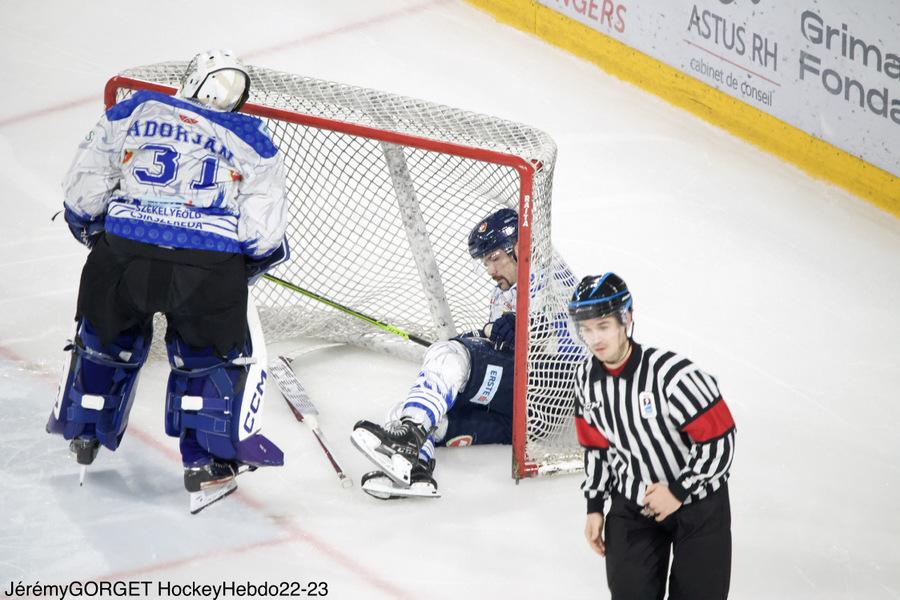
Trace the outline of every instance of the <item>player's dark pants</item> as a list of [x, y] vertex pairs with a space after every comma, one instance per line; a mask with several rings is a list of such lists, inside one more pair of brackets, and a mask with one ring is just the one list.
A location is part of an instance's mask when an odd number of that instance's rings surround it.
[[512, 351], [500, 352], [494, 350], [490, 342], [481, 338], [467, 337], [455, 339], [466, 347], [470, 357], [471, 371], [467, 384], [458, 394], [455, 402], [447, 414], [448, 428], [446, 435], [438, 445], [455, 445], [461, 441], [465, 444], [512, 444], [513, 384], [514, 356]]
[[86, 317], [101, 338], [102, 343], [107, 344], [121, 333], [133, 328], [146, 330], [155, 312], [165, 313], [168, 321], [167, 337], [177, 334], [189, 345], [198, 348], [212, 347], [223, 356], [236, 347], [242, 347], [247, 337], [247, 285], [244, 255], [200, 250], [162, 248], [106, 234], [96, 244], [89, 255], [82, 272], [76, 317]]
[[605, 523], [606, 567], [608, 584], [614, 600], [662, 600], [665, 593], [670, 551], [674, 551], [669, 587], [669, 600], [724, 600], [728, 596], [731, 562], [730, 504], [727, 485], [704, 499], [683, 506], [661, 523], [640, 514], [640, 508], [621, 495], [615, 495]]

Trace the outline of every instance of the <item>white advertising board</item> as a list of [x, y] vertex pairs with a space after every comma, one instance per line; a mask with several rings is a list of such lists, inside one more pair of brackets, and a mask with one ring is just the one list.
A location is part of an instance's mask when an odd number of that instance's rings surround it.
[[537, 0], [540, 4], [567, 16], [671, 66], [700, 81], [784, 121], [897, 176], [900, 176], [900, 0], [686, 0]]

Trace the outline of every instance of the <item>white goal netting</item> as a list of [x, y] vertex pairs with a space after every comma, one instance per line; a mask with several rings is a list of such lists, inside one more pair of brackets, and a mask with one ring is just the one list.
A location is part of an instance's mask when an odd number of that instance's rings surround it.
[[[446, 338], [485, 325], [493, 283], [467, 253], [468, 232], [481, 219], [502, 206], [527, 211], [520, 220], [520, 236], [530, 231], [530, 266], [524, 281], [520, 270], [520, 286], [529, 285], [529, 351], [515, 369], [527, 386], [526, 394], [515, 401], [525, 408], [514, 452], [514, 477], [581, 468], [581, 455], [573, 432], [572, 375], [581, 354], [565, 316], [565, 304], [574, 281], [563, 276], [550, 241], [551, 189], [556, 147], [547, 134], [524, 125], [406, 97], [249, 66], [253, 86], [246, 111], [262, 117], [285, 159], [290, 210], [289, 240], [293, 259], [271, 273], [310, 294], [264, 280], [252, 288], [268, 342], [306, 336], [364, 345], [411, 356], [421, 354], [422, 348], [333, 306], [337, 304], [427, 340]], [[176, 88], [188, 63], [171, 62], [130, 69], [110, 82], [117, 102], [147, 83]]]

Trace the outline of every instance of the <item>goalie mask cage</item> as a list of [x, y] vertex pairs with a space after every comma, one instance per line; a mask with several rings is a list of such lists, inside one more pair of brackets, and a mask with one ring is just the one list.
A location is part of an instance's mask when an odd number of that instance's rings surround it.
[[[467, 235], [477, 222], [501, 207], [517, 208], [519, 217], [518, 278], [514, 389], [513, 474], [515, 478], [577, 470], [583, 465], [574, 430], [574, 369], [583, 356], [566, 316], [566, 303], [575, 281], [551, 248], [551, 186], [556, 147], [547, 134], [524, 125], [406, 97], [249, 66], [252, 90], [242, 111], [262, 118], [285, 160], [290, 217], [287, 233], [293, 259], [270, 273], [322, 298], [427, 340], [446, 339], [485, 325], [494, 284], [467, 251]], [[298, 336], [321, 337], [421, 357], [422, 348], [318, 300], [265, 279], [252, 288], [268, 343]], [[188, 62], [170, 62], [131, 69], [109, 80], [104, 98], [108, 107], [142, 88], [174, 94]]]

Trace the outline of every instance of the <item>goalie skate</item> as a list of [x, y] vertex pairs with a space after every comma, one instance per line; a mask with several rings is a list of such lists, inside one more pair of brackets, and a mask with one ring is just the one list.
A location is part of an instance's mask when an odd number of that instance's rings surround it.
[[77, 463], [80, 465], [79, 480], [79, 485], [83, 487], [87, 471], [87, 466], [92, 464], [98, 453], [100, 445], [98, 440], [91, 438], [81, 438], [73, 439], [70, 443], [70, 451], [75, 455]]
[[413, 497], [430, 498], [440, 498], [436, 481], [433, 477], [434, 462], [433, 460], [426, 464], [421, 461], [411, 470], [411, 485], [407, 487], [398, 485], [394, 482], [384, 473], [380, 471], [372, 471], [362, 476], [361, 483], [362, 490], [375, 498], [383, 500], [389, 500]]
[[427, 436], [425, 429], [410, 419], [402, 419], [396, 427], [383, 427], [368, 421], [358, 421], [351, 435], [351, 442], [384, 473], [399, 486], [406, 487], [411, 486], [411, 474], [414, 462], [418, 460], [418, 452], [424, 443]]
[[190, 510], [191, 514], [196, 514], [210, 505], [224, 498], [229, 495], [237, 489], [237, 482], [233, 479], [221, 483], [207, 486], [196, 492], [190, 492]]
[[184, 475], [184, 484], [186, 489], [190, 494], [190, 514], [196, 514], [205, 508], [232, 493], [237, 489], [236, 476], [242, 473], [256, 468], [248, 466], [237, 467], [232, 463], [215, 460], [201, 466], [185, 468]]

